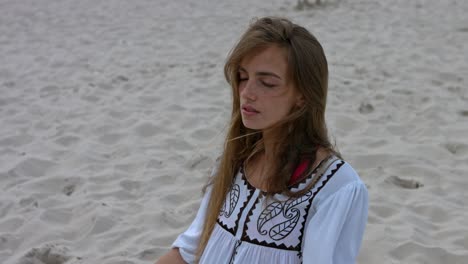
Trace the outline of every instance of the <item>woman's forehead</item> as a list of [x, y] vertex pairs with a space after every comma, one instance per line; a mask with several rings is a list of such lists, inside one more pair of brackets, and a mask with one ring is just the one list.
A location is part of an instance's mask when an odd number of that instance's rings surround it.
[[239, 69], [242, 69], [248, 72], [251, 71], [272, 71], [285, 77], [287, 73], [288, 62], [287, 64], [286, 50], [275, 45], [272, 45], [265, 48], [252, 52], [244, 57], [240, 62]]

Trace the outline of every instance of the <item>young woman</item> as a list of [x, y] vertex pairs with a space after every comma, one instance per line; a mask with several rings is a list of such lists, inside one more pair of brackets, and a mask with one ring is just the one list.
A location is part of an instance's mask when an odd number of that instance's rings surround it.
[[225, 76], [232, 89], [233, 102], [230, 126], [225, 142], [224, 150], [213, 172], [195, 219], [188, 229], [178, 237], [172, 246], [172, 250], [158, 260], [157, 264], [172, 263], [206, 263], [210, 264], [233, 263], [269, 263], [345, 264], [354, 263], [360, 247], [367, 219], [368, 202], [367, 189], [351, 166], [341, 158], [330, 142], [327, 133], [325, 118], [328, 76], [328, 68], [323, 49], [315, 37], [304, 28], [284, 18], [264, 17], [253, 22], [232, 51], [225, 66]]

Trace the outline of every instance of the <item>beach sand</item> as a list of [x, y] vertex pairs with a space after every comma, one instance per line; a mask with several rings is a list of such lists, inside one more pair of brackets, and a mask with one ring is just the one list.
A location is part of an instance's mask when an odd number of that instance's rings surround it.
[[369, 188], [370, 202], [368, 223], [358, 261], [363, 264], [426, 263], [468, 264], [468, 2], [464, 0], [379, 1], [375, 0], [324, 0], [321, 6], [298, 8], [297, 1], [208, 1], [166, 0], [124, 1], [0, 0], [0, 262], [6, 264], [116, 263], [135, 264], [152, 263], [167, 250], [178, 234], [185, 230], [195, 216], [209, 172], [221, 150], [230, 112], [230, 90], [223, 77], [223, 64], [227, 54], [253, 17], [268, 15], [285, 16], [308, 28], [322, 43], [329, 61], [330, 77], [327, 116], [330, 133], [345, 158], [358, 172]]

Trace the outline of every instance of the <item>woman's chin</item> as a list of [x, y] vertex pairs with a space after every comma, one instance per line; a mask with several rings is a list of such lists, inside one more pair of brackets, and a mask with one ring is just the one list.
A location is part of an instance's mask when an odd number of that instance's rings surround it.
[[243, 124], [246, 128], [254, 130], [261, 130], [263, 127], [258, 124], [254, 124], [253, 122], [245, 122], [243, 119]]

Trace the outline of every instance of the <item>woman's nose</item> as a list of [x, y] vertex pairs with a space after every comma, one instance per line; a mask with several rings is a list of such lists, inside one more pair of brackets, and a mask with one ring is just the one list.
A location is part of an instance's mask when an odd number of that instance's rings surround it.
[[240, 93], [241, 97], [252, 100], [256, 100], [257, 98], [256, 90], [254, 81], [249, 79], [250, 80], [245, 81], [244, 85], [241, 88]]

